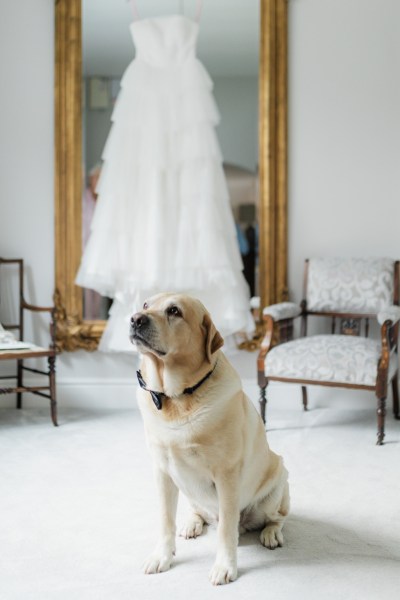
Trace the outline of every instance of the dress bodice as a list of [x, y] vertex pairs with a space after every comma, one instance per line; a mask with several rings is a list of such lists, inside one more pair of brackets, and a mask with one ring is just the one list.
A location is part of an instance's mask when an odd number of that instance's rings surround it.
[[136, 21], [131, 24], [130, 28], [133, 40], [136, 50], [136, 57], [137, 59], [157, 67], [177, 66], [182, 64], [191, 58], [195, 58], [198, 32], [198, 24], [194, 21], [184, 16], [178, 15], [171, 16], [152, 18]]

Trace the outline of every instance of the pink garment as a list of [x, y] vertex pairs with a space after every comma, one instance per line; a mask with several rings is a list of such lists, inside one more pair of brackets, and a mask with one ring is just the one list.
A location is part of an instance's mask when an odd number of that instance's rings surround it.
[[[82, 202], [82, 248], [84, 249], [89, 238], [91, 229], [91, 225], [96, 205], [96, 200], [89, 187], [84, 192]], [[83, 318], [86, 319], [93, 320], [102, 318], [101, 315], [101, 306], [102, 296], [97, 292], [91, 289], [83, 288]]]
[[84, 249], [87, 242], [90, 234], [91, 228], [91, 224], [93, 217], [96, 205], [96, 200], [91, 191], [89, 187], [84, 191], [82, 205], [82, 245]]

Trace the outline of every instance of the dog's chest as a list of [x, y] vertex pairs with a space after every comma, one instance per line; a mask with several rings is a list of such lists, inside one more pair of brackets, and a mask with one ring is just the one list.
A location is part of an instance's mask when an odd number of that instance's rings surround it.
[[165, 471], [167, 471], [175, 484], [188, 499], [215, 515], [218, 511], [217, 497], [216, 490], [206, 451], [204, 451], [204, 447], [195, 443], [188, 443], [177, 446], [175, 445], [160, 447], [156, 450], [157, 458]]

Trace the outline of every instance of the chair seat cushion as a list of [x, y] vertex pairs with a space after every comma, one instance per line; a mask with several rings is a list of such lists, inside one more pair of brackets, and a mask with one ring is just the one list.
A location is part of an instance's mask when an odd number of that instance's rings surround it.
[[[378, 341], [361, 337], [341, 335], [317, 335], [302, 338], [275, 346], [268, 352], [265, 362], [265, 373], [267, 377], [274, 377], [306, 380], [318, 382], [328, 382], [371, 386], [375, 386], [376, 382], [378, 361], [381, 353], [381, 345]], [[393, 377], [398, 367], [397, 355], [393, 354], [390, 361], [389, 372], [389, 380]]]

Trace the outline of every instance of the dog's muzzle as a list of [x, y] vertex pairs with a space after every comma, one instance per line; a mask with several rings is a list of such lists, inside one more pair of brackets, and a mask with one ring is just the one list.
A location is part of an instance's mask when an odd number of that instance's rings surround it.
[[150, 325], [150, 320], [148, 316], [142, 313], [136, 313], [131, 317], [130, 324], [130, 335], [131, 341], [145, 339], [146, 335], [149, 331]]
[[143, 313], [136, 313], [131, 317], [130, 326], [130, 341], [134, 344], [138, 344], [145, 348], [154, 352], [159, 356], [163, 356], [167, 353], [158, 347], [156, 332], [150, 317]]

